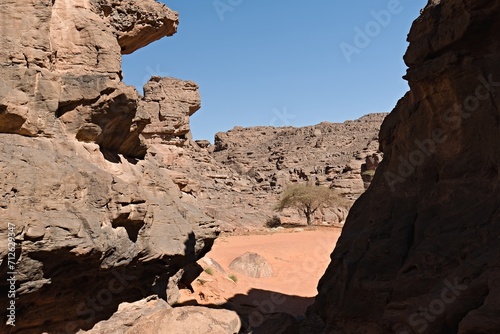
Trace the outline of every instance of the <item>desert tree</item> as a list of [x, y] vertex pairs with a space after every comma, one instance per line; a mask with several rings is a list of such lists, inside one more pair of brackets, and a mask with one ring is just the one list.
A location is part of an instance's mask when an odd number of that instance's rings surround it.
[[296, 184], [286, 188], [282, 194], [280, 199], [274, 209], [277, 211], [281, 211], [287, 208], [295, 208], [304, 214], [308, 225], [311, 225], [314, 213], [319, 209], [333, 206], [337, 204], [340, 205], [345, 205], [345, 199], [335, 192], [327, 187], [303, 184]]

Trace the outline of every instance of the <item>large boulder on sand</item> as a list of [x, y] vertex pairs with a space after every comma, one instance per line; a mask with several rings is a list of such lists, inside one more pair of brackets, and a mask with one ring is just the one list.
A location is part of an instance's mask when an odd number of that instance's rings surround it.
[[230, 263], [229, 268], [237, 272], [253, 278], [269, 277], [273, 275], [273, 271], [271, 266], [264, 257], [256, 253], [247, 252], [241, 256], [235, 259]]

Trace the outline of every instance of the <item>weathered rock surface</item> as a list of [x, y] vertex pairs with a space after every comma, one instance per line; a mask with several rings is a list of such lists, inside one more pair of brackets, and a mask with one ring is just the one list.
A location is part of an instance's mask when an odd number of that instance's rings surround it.
[[197, 334], [202, 333], [225, 334], [235, 334], [239, 333], [241, 326], [241, 322], [237, 313], [233, 311], [221, 309], [214, 309], [198, 306], [184, 306], [186, 307], [172, 308], [160, 313], [151, 315], [142, 319], [127, 333], [134, 334], [150, 333], [169, 334]]
[[147, 142], [154, 143], [178, 145], [183, 146], [190, 137], [189, 117], [195, 113], [201, 106], [201, 101], [197, 85], [193, 82], [189, 81], [183, 81], [171, 78], [166, 78], [154, 77], [144, 86], [144, 98], [140, 105], [140, 111], [145, 112], [151, 121], [142, 132]]
[[[362, 174], [365, 170], [367, 157], [375, 156], [378, 161], [382, 158], [377, 152], [377, 133], [381, 123], [386, 114], [371, 114], [354, 121], [348, 121], [339, 124], [326, 122], [313, 126], [298, 128], [289, 127], [281, 128], [266, 127], [236, 128], [226, 133], [217, 133], [215, 140], [214, 156], [218, 162], [231, 168], [234, 173], [249, 180], [252, 185], [252, 193], [257, 195], [251, 206], [267, 213], [268, 217], [273, 215], [272, 209], [279, 199], [279, 195], [289, 184], [307, 182], [337, 190], [342, 196], [352, 201], [365, 191], [365, 187]], [[322, 222], [342, 224], [349, 210], [342, 205], [337, 206], [319, 211], [315, 217], [316, 222]], [[304, 221], [294, 209], [285, 210], [282, 221], [287, 222]]]
[[[147, 84], [144, 98], [121, 81], [121, 54], [131, 52], [157, 39], [175, 33], [178, 14], [152, 0], [135, 1], [81, 0], [6, 0], [0, 9], [0, 136], [0, 238], [6, 242], [9, 225], [15, 235], [16, 317], [15, 328], [0, 323], [0, 332], [30, 333], [55, 332], [73, 333], [92, 328], [96, 322], [109, 318], [122, 302], [132, 302], [153, 294], [175, 303], [175, 292], [171, 285], [182, 278], [183, 268], [193, 263], [209, 250], [218, 232], [214, 221], [195, 206], [180, 200], [181, 192], [164, 166], [166, 157], [157, 154], [152, 141], [142, 135], [146, 126], [161, 134], [167, 134], [178, 146], [190, 136], [186, 118], [196, 110], [199, 102], [195, 83], [180, 80], [154, 78]], [[3, 241], [0, 245], [0, 307], [5, 310], [8, 304], [7, 293], [8, 252], [7, 243]], [[160, 111], [153, 118], [152, 110]]]
[[125, 303], [121, 304], [119, 310], [108, 320], [100, 322], [91, 330], [80, 333], [97, 334], [198, 334], [202, 333], [225, 334], [235, 334], [239, 333], [241, 326], [241, 321], [237, 313], [233, 311], [196, 306], [189, 306], [172, 308], [165, 301], [161, 300], [149, 299], [151, 300], [143, 300], [133, 303]]
[[[286, 127], [282, 128], [264, 127], [242, 128], [238, 127], [228, 132], [216, 134], [214, 153], [217, 161], [230, 167], [239, 174], [248, 176], [258, 183], [257, 190], [279, 189], [290, 183], [309, 181], [318, 185], [325, 185], [334, 188], [340, 188], [347, 197], [356, 198], [365, 191], [361, 176], [361, 166], [365, 164], [366, 157], [376, 154], [378, 148], [377, 141], [377, 133], [386, 114], [380, 113], [363, 116], [358, 120], [341, 123], [334, 123], [324, 122], [315, 126], [311, 126], [300, 128]], [[336, 183], [339, 179], [346, 182], [344, 188], [341, 181]]]
[[121, 82], [121, 53], [129, 53], [175, 31], [177, 26], [177, 14], [154, 0], [147, 0], [137, 3], [133, 1], [83, 0], [33, 1], [7, 0], [0, 11], [0, 25], [2, 49], [0, 53], [0, 131], [4, 133], [14, 133], [28, 136], [57, 137], [62, 131], [74, 138], [99, 144], [101, 149], [141, 158], [145, 155], [145, 146], [138, 138], [142, 130], [150, 120], [146, 115], [137, 112], [138, 95], [135, 89], [127, 86]]
[[[341, 189], [346, 196], [355, 198], [364, 190], [362, 174], [367, 155], [380, 160], [372, 143], [383, 115], [374, 115], [342, 124], [325, 124], [299, 129], [266, 128], [233, 130], [234, 134], [258, 138], [243, 149], [230, 134], [220, 135], [215, 146], [190, 140], [189, 118], [200, 106], [198, 87], [192, 81], [154, 77], [144, 87], [144, 96], [122, 82], [121, 55], [132, 52], [159, 38], [175, 33], [178, 22], [176, 13], [153, 0], [6, 0], [0, 9], [0, 160], [0, 238], [7, 240], [8, 226], [14, 226], [16, 271], [16, 328], [0, 325], [0, 332], [30, 333], [53, 332], [73, 333], [90, 329], [103, 320], [109, 319], [122, 302], [133, 302], [155, 294], [174, 305], [178, 297], [177, 285], [193, 275], [184, 270], [208, 251], [217, 235], [219, 223], [227, 230], [260, 227], [272, 214], [272, 208], [285, 184], [309, 180]], [[8, 308], [8, 244], [0, 242], [0, 309]], [[152, 330], [162, 330], [156, 325], [169, 323], [178, 311], [169, 311], [160, 316], [143, 314]], [[324, 213], [317, 219], [340, 223], [346, 214], [345, 210]], [[300, 148], [293, 155], [284, 143], [289, 140]], [[253, 167], [245, 157], [258, 156]], [[308, 161], [320, 161], [315, 167], [304, 164]], [[189, 318], [198, 319], [197, 311], [193, 309]], [[263, 141], [271, 143], [271, 150], [261, 145]], [[231, 320], [230, 330], [239, 326]]]
[[[169, 143], [181, 142], [179, 147], [169, 145], [153, 146], [156, 153], [165, 157], [165, 165], [174, 181], [183, 193], [183, 200], [189, 203], [196, 203], [204, 208], [206, 214], [216, 220], [223, 230], [230, 231], [254, 230], [262, 227], [269, 218], [276, 214], [273, 209], [281, 193], [287, 185], [299, 182], [310, 182], [335, 189], [348, 199], [350, 203], [365, 191], [382, 156], [378, 152], [377, 134], [381, 123], [386, 114], [371, 114], [356, 120], [343, 123], [322, 123], [318, 125], [300, 128], [288, 127], [284, 128], [270, 127], [236, 128], [225, 133], [217, 133], [214, 146], [204, 141], [193, 142], [181, 134], [173, 141], [168, 139], [170, 134], [165, 137]], [[318, 212], [314, 218], [317, 223], [339, 224], [345, 220], [348, 210], [342, 205]], [[305, 223], [305, 218], [298, 215], [296, 209], [285, 210], [282, 216], [283, 223]], [[152, 143], [162, 143], [161, 134], [151, 139]], [[197, 105], [192, 102], [184, 105], [185, 115], [188, 114], [189, 106]], [[195, 101], [186, 97], [185, 101]], [[149, 131], [149, 124], [145, 131]]]
[[353, 206], [328, 268], [318, 286], [319, 294], [310, 315], [319, 314], [325, 323], [324, 333], [450, 333], [471, 334], [500, 332], [499, 300], [500, 208], [500, 40], [500, 3], [480, 0], [430, 1], [420, 16], [414, 23], [408, 38], [410, 45], [404, 59], [409, 67], [406, 77], [411, 88], [385, 120], [380, 131], [380, 144], [384, 157], [368, 190]]
[[234, 271], [254, 278], [269, 277], [273, 276], [273, 271], [271, 266], [264, 257], [256, 253], [247, 252], [233, 260], [229, 265], [229, 268]]
[[[78, 332], [79, 334], [83, 333], [94, 334], [123, 334], [129, 332], [143, 318], [153, 315], [157, 315], [167, 310], [171, 310], [171, 306], [163, 300], [153, 296], [131, 303], [124, 302], [120, 305], [117, 310], [110, 318], [95, 325], [91, 330], [85, 331], [82, 330]], [[143, 334], [156, 334], [157, 332], [151, 332], [144, 331]]]

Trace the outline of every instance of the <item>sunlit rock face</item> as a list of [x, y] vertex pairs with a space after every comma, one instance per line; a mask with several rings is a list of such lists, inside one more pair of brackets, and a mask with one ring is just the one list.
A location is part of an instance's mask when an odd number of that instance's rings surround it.
[[[165, 159], [159, 154], [152, 154], [142, 131], [148, 126], [158, 130], [175, 128], [196, 110], [199, 101], [196, 84], [175, 79], [153, 79], [148, 85], [165, 94], [147, 94], [144, 98], [121, 81], [121, 54], [132, 52], [162, 37], [176, 33], [177, 13], [152, 0], [133, 1], [121, 0], [5, 0], [0, 9], [0, 167], [2, 177], [0, 184], [0, 307], [6, 311], [11, 299], [5, 298], [11, 290], [7, 272], [15, 271], [15, 327], [6, 326], [4, 317], [0, 326], [0, 333], [74, 333], [80, 329], [89, 329], [100, 320], [109, 318], [123, 301], [132, 302], [155, 293], [165, 300], [173, 300], [167, 288], [170, 278], [181, 279], [183, 268], [197, 259], [209, 250], [218, 232], [213, 220], [194, 206], [180, 201], [181, 193], [164, 167]], [[164, 120], [153, 118], [146, 106], [159, 95]], [[181, 129], [171, 134], [185, 140], [190, 128], [182, 123]], [[15, 239], [14, 251], [10, 251], [8, 241], [9, 232]], [[186, 94], [193, 98], [185, 112], [183, 100]], [[8, 268], [10, 255], [16, 268]]]
[[136, 112], [139, 96], [135, 89], [121, 82], [121, 54], [130, 53], [162, 37], [175, 33], [178, 22], [178, 14], [153, 0], [136, 1], [79, 0], [69, 0], [19, 1], [9, 0], [2, 4], [0, 28], [2, 45], [0, 53], [0, 132], [13, 133], [27, 136], [56, 137], [64, 133], [85, 141], [98, 143], [101, 148], [139, 158], [145, 156], [145, 147], [138, 138], [142, 130], [149, 121], [148, 115]]
[[[258, 225], [262, 227], [266, 220], [276, 214], [274, 208], [283, 190], [292, 184], [307, 183], [330, 188], [346, 199], [316, 212], [313, 218], [314, 224], [343, 224], [350, 206], [366, 189], [371, 180], [371, 176], [382, 157], [378, 149], [378, 134], [381, 123], [388, 113], [374, 113], [340, 123], [323, 122], [317, 125], [302, 127], [276, 127], [272, 126], [236, 127], [226, 132], [216, 133], [212, 155], [218, 164], [230, 169], [230, 175], [220, 187], [238, 192], [237, 197], [233, 195], [233, 206], [237, 206], [238, 210], [221, 210], [222, 204], [216, 209], [215, 216], [223, 220], [244, 221], [246, 226]], [[281, 213], [282, 223], [298, 223], [307, 221], [294, 209], [288, 209]], [[292, 117], [285, 111], [275, 111], [279, 117]], [[237, 212], [239, 219], [231, 219], [228, 215]]]
[[413, 25], [408, 38], [410, 45], [404, 59], [409, 67], [406, 77], [411, 88], [385, 120], [380, 131], [380, 145], [384, 157], [367, 192], [356, 202], [348, 217], [341, 237], [331, 257], [332, 261], [318, 285], [319, 294], [308, 318], [312, 324], [317, 314], [322, 318], [325, 333], [456, 333], [467, 334], [500, 332], [499, 302], [500, 298], [499, 270], [500, 200], [500, 61], [500, 2], [479, 0], [430, 1]]

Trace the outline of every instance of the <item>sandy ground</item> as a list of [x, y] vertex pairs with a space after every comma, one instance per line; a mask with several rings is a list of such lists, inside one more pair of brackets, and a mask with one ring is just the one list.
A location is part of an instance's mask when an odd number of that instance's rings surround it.
[[[212, 250], [198, 263], [206, 269], [193, 284], [194, 294], [186, 290], [181, 290], [182, 294], [181, 302], [190, 303], [207, 304], [258, 308], [262, 313], [285, 312], [295, 315], [302, 315], [317, 293], [316, 286], [330, 261], [329, 257], [342, 230], [338, 228], [319, 227], [314, 230], [301, 231], [287, 230], [265, 235], [223, 236], [217, 239]], [[260, 278], [252, 278], [230, 270], [229, 263], [246, 252], [254, 252], [264, 257], [272, 267], [274, 273], [272, 277]], [[235, 283], [230, 277], [237, 278]]]

